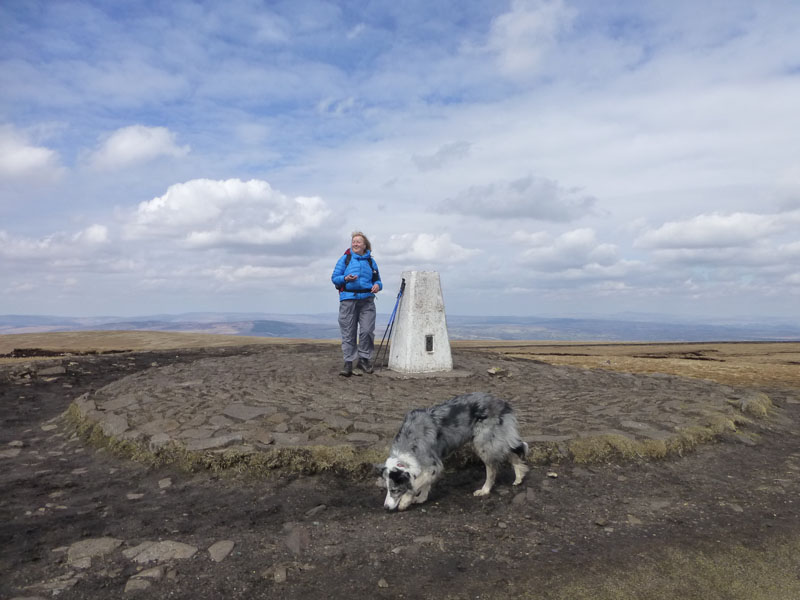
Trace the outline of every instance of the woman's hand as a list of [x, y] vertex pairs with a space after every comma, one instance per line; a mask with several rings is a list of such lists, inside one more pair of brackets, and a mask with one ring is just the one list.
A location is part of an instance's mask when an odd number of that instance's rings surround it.
[[371, 293], [377, 293], [379, 290], [380, 289], [378, 284], [376, 283], [375, 285], [374, 283], [371, 289]]
[[346, 275], [344, 279], [346, 282], [355, 281], [357, 278], [357, 276], [352, 274], [348, 275]]

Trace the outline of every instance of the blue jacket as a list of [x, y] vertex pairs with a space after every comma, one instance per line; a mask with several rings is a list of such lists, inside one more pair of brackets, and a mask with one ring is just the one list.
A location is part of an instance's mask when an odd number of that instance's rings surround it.
[[[373, 285], [373, 265], [376, 272], [378, 271], [377, 264], [372, 260], [370, 251], [366, 251], [364, 255], [359, 255], [351, 251], [349, 264], [345, 265], [347, 254], [342, 255], [338, 261], [332, 273], [331, 280], [336, 287], [340, 289], [345, 283], [344, 279], [346, 275], [354, 274], [358, 276], [358, 280], [346, 282], [345, 291], [340, 291], [339, 296], [340, 301], [355, 299], [364, 299], [375, 296], [370, 291]], [[377, 274], [378, 279], [374, 282], [379, 286], [379, 290], [383, 290], [379, 272]]]

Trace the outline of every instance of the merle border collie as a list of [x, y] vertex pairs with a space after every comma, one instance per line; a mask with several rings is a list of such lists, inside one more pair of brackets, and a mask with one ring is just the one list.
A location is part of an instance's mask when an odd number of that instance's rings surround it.
[[524, 462], [529, 447], [519, 436], [516, 416], [508, 403], [487, 393], [472, 393], [458, 396], [444, 403], [425, 409], [414, 409], [407, 414], [392, 444], [389, 456], [383, 465], [378, 466], [382, 478], [381, 485], [388, 489], [383, 506], [388, 510], [405, 510], [413, 503], [425, 503], [432, 485], [443, 475], [443, 458], [466, 443], [471, 442], [476, 453], [485, 464], [486, 480], [482, 487], [474, 492], [475, 497], [489, 494], [495, 482], [499, 467], [506, 461], [510, 461], [515, 473], [514, 485], [519, 485], [529, 469]]

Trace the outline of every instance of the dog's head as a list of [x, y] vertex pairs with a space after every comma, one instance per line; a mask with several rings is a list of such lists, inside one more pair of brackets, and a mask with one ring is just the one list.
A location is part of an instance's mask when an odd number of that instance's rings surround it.
[[384, 509], [404, 511], [412, 502], [416, 493], [413, 484], [416, 477], [413, 466], [395, 457], [390, 457], [380, 468], [380, 475], [387, 492], [384, 502]]

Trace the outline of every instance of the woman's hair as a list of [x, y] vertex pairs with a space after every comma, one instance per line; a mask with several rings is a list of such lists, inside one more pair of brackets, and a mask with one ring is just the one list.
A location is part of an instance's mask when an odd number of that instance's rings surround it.
[[369, 240], [365, 234], [360, 231], [355, 231], [351, 233], [351, 239], [357, 236], [359, 236], [363, 238], [365, 243], [365, 249], [371, 252], [371, 244]]

